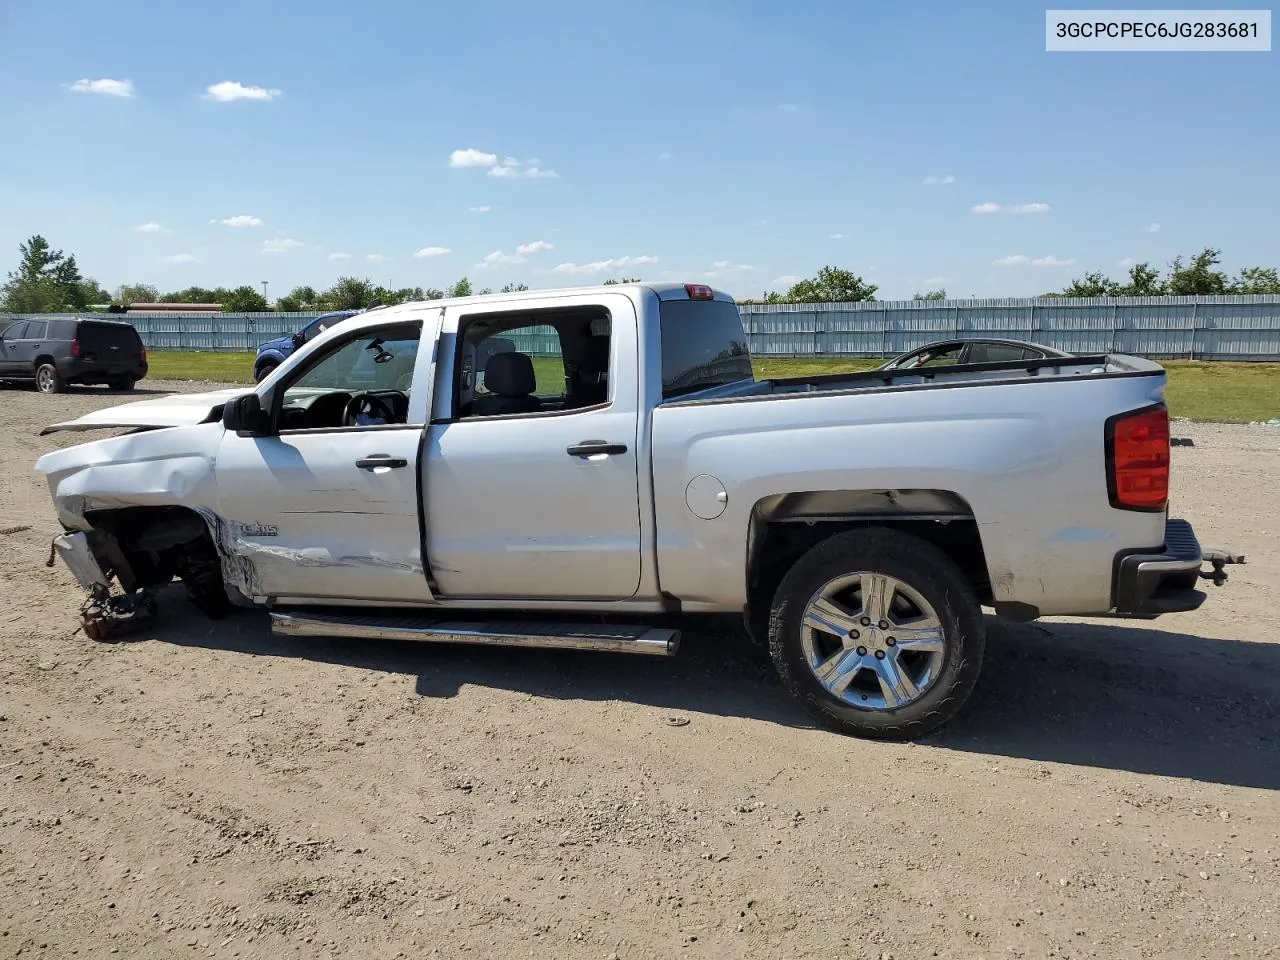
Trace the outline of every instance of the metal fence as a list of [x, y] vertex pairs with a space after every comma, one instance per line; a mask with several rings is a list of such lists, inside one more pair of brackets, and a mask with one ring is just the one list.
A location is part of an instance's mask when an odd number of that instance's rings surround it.
[[[1280, 296], [1219, 296], [1215, 297], [983, 299], [940, 301], [887, 301], [841, 304], [742, 304], [741, 309], [753, 355], [795, 357], [888, 357], [943, 338], [990, 336], [1029, 340], [1077, 353], [1119, 352], [1165, 359], [1280, 360]], [[298, 330], [318, 313], [93, 315], [132, 323], [150, 350], [252, 351], [263, 342]], [[537, 354], [555, 353], [555, 338], [532, 332], [511, 337], [522, 351]], [[0, 323], [12, 316], [0, 313]]]

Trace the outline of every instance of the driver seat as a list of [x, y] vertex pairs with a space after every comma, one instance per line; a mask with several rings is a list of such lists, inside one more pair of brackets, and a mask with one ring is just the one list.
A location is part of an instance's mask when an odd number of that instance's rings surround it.
[[535, 412], [541, 409], [540, 401], [532, 394], [536, 387], [536, 377], [531, 358], [525, 354], [514, 352], [494, 354], [487, 360], [484, 370], [484, 386], [489, 394], [476, 397], [472, 405], [471, 414], [477, 416], [487, 416]]

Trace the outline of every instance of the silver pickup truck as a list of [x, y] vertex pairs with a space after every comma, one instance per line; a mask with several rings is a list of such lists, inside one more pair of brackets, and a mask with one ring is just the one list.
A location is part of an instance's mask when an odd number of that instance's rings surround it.
[[774, 380], [756, 380], [740, 315], [731, 297], [702, 285], [672, 283], [521, 293], [409, 304], [369, 311], [316, 337], [254, 388], [174, 396], [111, 407], [47, 430], [127, 429], [125, 433], [47, 454], [39, 460], [65, 531], [53, 546], [90, 595], [84, 623], [92, 636], [154, 612], [153, 588], [178, 577], [197, 606], [218, 617], [235, 605], [266, 608], [277, 633], [561, 647], [669, 655], [699, 616], [735, 614], [768, 650], [786, 687], [830, 726], [861, 736], [908, 738], [934, 731], [958, 711], [976, 682], [984, 648], [983, 606], [1016, 621], [1051, 615], [1149, 618], [1201, 606], [1200, 576], [1222, 581], [1229, 554], [1204, 554], [1188, 522], [1168, 518], [1169, 436], [1162, 367], [1140, 358], [1098, 355]]

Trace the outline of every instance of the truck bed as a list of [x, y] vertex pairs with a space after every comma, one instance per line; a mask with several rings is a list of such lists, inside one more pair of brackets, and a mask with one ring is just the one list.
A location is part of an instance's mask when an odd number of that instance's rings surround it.
[[[774, 521], [774, 511], [801, 498], [811, 503], [945, 504], [950, 520], [965, 518], [977, 525], [996, 602], [1026, 604], [1044, 615], [1096, 613], [1110, 608], [1116, 552], [1141, 544], [1157, 548], [1163, 543], [1165, 514], [1115, 510], [1108, 499], [1105, 426], [1110, 417], [1162, 402], [1166, 377], [1158, 363], [1122, 355], [1101, 355], [898, 372], [892, 371], [744, 382], [669, 400], [655, 408], [652, 420], [653, 487], [663, 583], [696, 606], [722, 609], [741, 595], [749, 528]], [[725, 510], [711, 523], [696, 514], [716, 507], [693, 500], [703, 489], [724, 497]], [[687, 478], [704, 478], [685, 489]]]
[[1160, 376], [1164, 369], [1148, 359], [1118, 354], [1098, 354], [1071, 357], [1008, 361], [960, 366], [943, 366], [912, 370], [869, 371], [790, 378], [778, 378], [731, 384], [725, 387], [671, 400], [666, 404], [697, 403], [776, 397], [796, 394], [864, 392], [915, 387], [947, 387], [1021, 381], [1030, 378], [1057, 378], [1088, 379], [1121, 376]]

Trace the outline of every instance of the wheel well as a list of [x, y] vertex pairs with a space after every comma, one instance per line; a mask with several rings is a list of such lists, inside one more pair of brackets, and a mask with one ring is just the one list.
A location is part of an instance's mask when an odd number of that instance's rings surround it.
[[220, 557], [214, 539], [204, 518], [194, 510], [178, 506], [145, 506], [86, 512], [85, 519], [92, 525], [91, 544], [107, 575], [114, 575], [128, 593], [140, 588], [161, 585], [177, 578], [184, 582], [193, 601], [212, 616], [224, 611], [227, 603], [222, 581]]
[[34, 364], [34, 369], [38, 369], [42, 365], [46, 363], [56, 366], [56, 361], [53, 356], [46, 354], [42, 354], [35, 359]]
[[932, 490], [875, 490], [867, 491], [821, 491], [768, 498], [755, 506], [750, 527], [747, 558], [748, 618], [753, 635], [762, 638], [767, 627], [768, 612], [779, 583], [796, 560], [820, 542], [845, 531], [875, 527], [899, 530], [931, 543], [957, 564], [982, 604], [992, 604], [991, 584], [977, 522], [967, 502], [953, 492]]

